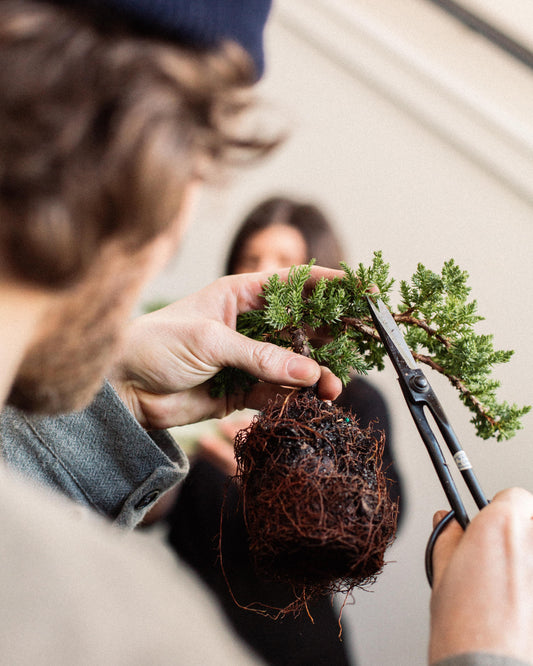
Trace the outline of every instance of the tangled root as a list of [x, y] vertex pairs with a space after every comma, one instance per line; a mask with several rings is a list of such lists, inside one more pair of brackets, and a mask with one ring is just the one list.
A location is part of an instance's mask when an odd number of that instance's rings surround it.
[[237, 479], [240, 483], [244, 515], [250, 541], [249, 546], [258, 574], [267, 579], [289, 583], [294, 590], [295, 600], [284, 612], [299, 612], [312, 598], [336, 592], [346, 593], [374, 582], [384, 565], [384, 553], [393, 540], [396, 531], [397, 505], [389, 499], [386, 478], [381, 468], [384, 436], [371, 428], [361, 429], [353, 415], [315, 397], [311, 391], [307, 390], [276, 399], [243, 430], [236, 436]]

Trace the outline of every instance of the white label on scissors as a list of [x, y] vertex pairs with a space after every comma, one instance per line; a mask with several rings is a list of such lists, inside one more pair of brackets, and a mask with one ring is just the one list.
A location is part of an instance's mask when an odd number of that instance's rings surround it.
[[466, 454], [463, 450], [461, 450], [454, 454], [454, 460], [457, 466], [460, 471], [461, 471], [473, 468]]

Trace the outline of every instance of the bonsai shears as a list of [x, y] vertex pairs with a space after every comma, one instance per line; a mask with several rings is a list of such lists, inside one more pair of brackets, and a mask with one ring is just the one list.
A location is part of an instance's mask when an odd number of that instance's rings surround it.
[[462, 528], [466, 529], [469, 519], [466, 509], [451, 474], [442, 450], [426, 416], [426, 409], [430, 412], [476, 505], [480, 509], [489, 504], [479, 484], [466, 454], [462, 448], [431, 385], [416, 361], [393, 317], [387, 307], [379, 298], [374, 300], [371, 296], [367, 297], [373, 321], [389, 357], [396, 371], [403, 394], [420, 435], [425, 445], [452, 510], [435, 526], [427, 545], [425, 559], [426, 574], [431, 587], [433, 580], [432, 551], [437, 538], [449, 522], [454, 518], [458, 521]]

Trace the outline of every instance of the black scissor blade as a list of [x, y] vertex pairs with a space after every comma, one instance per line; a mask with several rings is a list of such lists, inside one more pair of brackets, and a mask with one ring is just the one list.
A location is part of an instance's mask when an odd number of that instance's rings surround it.
[[369, 297], [367, 297], [372, 316], [375, 323], [378, 328], [378, 333], [384, 331], [407, 366], [412, 369], [416, 369], [418, 367], [409, 348], [406, 343], [402, 333], [393, 318], [389, 310], [382, 300], [378, 298], [375, 302]]

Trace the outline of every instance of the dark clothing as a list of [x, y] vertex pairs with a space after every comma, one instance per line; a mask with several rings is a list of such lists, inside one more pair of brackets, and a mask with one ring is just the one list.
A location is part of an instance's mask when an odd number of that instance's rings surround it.
[[[247, 546], [247, 534], [242, 514], [238, 507], [238, 494], [234, 485], [227, 486], [227, 477], [216, 467], [204, 460], [199, 460], [193, 466], [181, 489], [179, 498], [168, 518], [170, 528], [169, 541], [182, 558], [195, 569], [216, 595], [227, 617], [239, 635], [269, 664], [292, 666], [320, 665], [343, 666], [349, 664], [343, 644], [339, 639], [338, 612], [332, 609], [331, 602], [327, 599], [308, 605], [315, 624], [304, 613], [296, 618], [289, 616], [274, 620], [238, 606], [236, 602], [243, 606], [257, 602], [279, 608], [286, 606], [292, 599], [291, 590], [281, 584], [261, 581], [255, 574]], [[219, 531], [222, 535], [222, 569], [219, 554]], [[224, 518], [221, 526], [220, 515], [224, 504]]]
[[[240, 607], [259, 603], [282, 609], [293, 600], [292, 590], [281, 583], [264, 582], [256, 576], [248, 549], [248, 539], [237, 490], [222, 471], [201, 458], [193, 463], [171, 513], [167, 518], [169, 529], [168, 541], [179, 555], [191, 565], [214, 592], [234, 628], [247, 643], [272, 666], [344, 666], [351, 663], [343, 640], [339, 638], [339, 610], [334, 608], [329, 598], [323, 598], [308, 605], [314, 624], [304, 611], [299, 617], [286, 616], [276, 620]], [[391, 496], [400, 496], [400, 481], [393, 462], [389, 419], [386, 406], [379, 392], [364, 379], [356, 377], [345, 390], [338, 401], [343, 407], [348, 408], [358, 417], [362, 427], [366, 427], [372, 421], [386, 433], [385, 465], [391, 482]], [[219, 534], [223, 535], [219, 550]]]
[[366, 428], [370, 423], [374, 423], [375, 429], [385, 432], [385, 445], [383, 453], [383, 468], [389, 481], [389, 491], [391, 499], [399, 502], [399, 525], [405, 510], [405, 496], [402, 491], [401, 478], [395, 461], [392, 431], [388, 407], [380, 392], [364, 378], [357, 375], [347, 386], [336, 401], [338, 405], [353, 412], [358, 419], [361, 428]]

